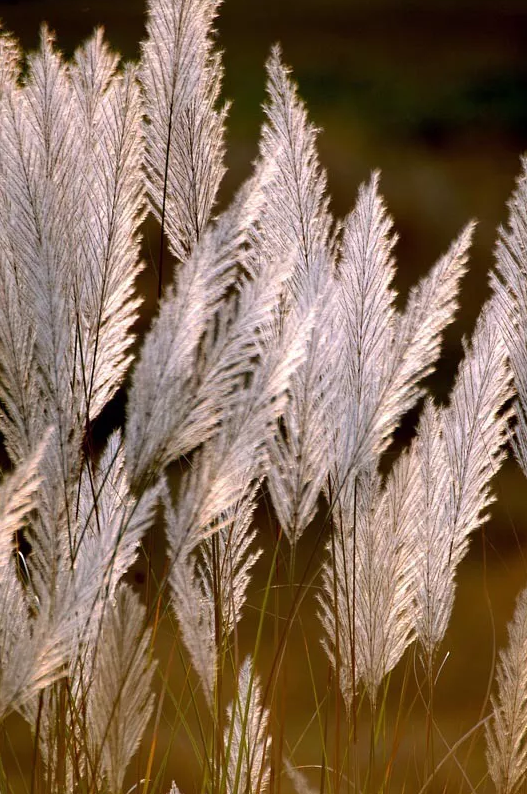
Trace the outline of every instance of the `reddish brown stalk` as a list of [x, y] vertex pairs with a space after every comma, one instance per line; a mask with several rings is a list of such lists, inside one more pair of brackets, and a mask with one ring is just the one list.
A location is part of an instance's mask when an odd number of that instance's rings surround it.
[[433, 777], [435, 769], [434, 754], [433, 728], [434, 720], [433, 714], [434, 700], [434, 671], [433, 658], [427, 659], [427, 675], [428, 697], [426, 720], [426, 742], [425, 765], [425, 778]]
[[161, 719], [162, 709], [168, 685], [169, 676], [168, 674], [171, 668], [176, 645], [176, 639], [174, 639], [171, 648], [167, 668], [167, 674], [164, 680], [162, 690], [159, 699], [158, 707], [156, 713], [155, 723], [152, 740], [149, 753], [146, 771], [144, 777], [144, 781], [143, 794], [147, 794], [150, 780], [154, 757], [158, 739], [160, 719]]
[[[331, 534], [332, 555], [333, 567], [333, 591], [335, 626], [335, 737], [334, 760], [334, 784], [335, 792], [339, 792], [340, 780], [340, 758], [339, 754], [340, 748], [340, 633], [338, 615], [338, 605], [337, 576], [335, 560], [336, 556], [335, 529], [333, 526]], [[329, 495], [331, 503], [331, 483]]]
[[283, 745], [283, 727], [278, 703], [283, 695], [280, 686], [282, 662], [288, 638], [281, 638], [279, 630], [280, 610], [280, 579], [279, 548], [283, 532], [281, 526], [277, 523], [276, 528], [275, 580], [274, 601], [274, 633], [273, 637], [274, 647], [274, 659], [280, 659], [275, 670], [276, 680], [276, 688], [270, 706], [270, 718], [269, 723], [274, 725], [278, 740], [272, 744], [270, 770], [270, 794], [279, 794], [280, 788], [280, 774], [281, 752]]
[[332, 668], [330, 664], [328, 666], [328, 675], [326, 693], [327, 693], [326, 700], [326, 706], [324, 722], [324, 728], [323, 745], [324, 749], [322, 753], [321, 768], [320, 783], [319, 794], [325, 794], [326, 771], [326, 754], [325, 750], [327, 747], [328, 725], [328, 721], [330, 706], [330, 695], [332, 684]]
[[212, 791], [219, 794], [221, 785], [221, 764], [223, 743], [222, 698], [222, 665], [221, 661], [222, 651], [222, 636], [221, 581], [219, 540], [217, 532], [212, 538], [212, 563], [215, 635], [216, 669], [215, 673], [214, 710], [213, 720], [214, 724], [213, 743], [213, 768]]
[[38, 763], [39, 757], [38, 748], [43, 705], [43, 691], [39, 693], [37, 718], [36, 723], [33, 752], [32, 773], [30, 794], [35, 794], [37, 782], [37, 774], [39, 765]]
[[356, 544], [357, 499], [357, 480], [356, 476], [354, 481], [353, 528], [353, 535], [354, 539], [353, 546], [352, 588], [352, 682], [353, 710], [353, 736], [354, 744], [357, 745], [357, 706], [355, 694], [356, 692]]

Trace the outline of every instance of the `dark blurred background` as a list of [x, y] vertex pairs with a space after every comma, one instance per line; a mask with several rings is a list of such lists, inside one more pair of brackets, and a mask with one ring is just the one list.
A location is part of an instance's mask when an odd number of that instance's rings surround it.
[[[527, 141], [527, 2], [521, 0], [268, 0], [225, 0], [218, 19], [218, 44], [225, 52], [225, 96], [234, 102], [229, 116], [227, 170], [219, 204], [224, 204], [249, 171], [256, 153], [264, 96], [264, 63], [272, 44], [279, 40], [314, 123], [322, 129], [319, 141], [320, 160], [327, 169], [334, 213], [341, 217], [352, 207], [358, 186], [376, 167], [382, 170], [381, 188], [399, 234], [397, 287], [403, 300], [410, 285], [432, 265], [469, 218], [479, 220], [468, 274], [463, 285], [460, 318], [448, 331], [443, 357], [430, 387], [439, 399], [446, 399], [460, 354], [462, 334], [469, 333], [487, 292], [487, 273], [492, 264], [497, 226], [507, 220], [507, 204]], [[516, 593], [527, 583], [527, 573], [522, 551], [527, 531], [527, 487], [512, 462], [507, 463], [495, 482], [498, 501], [484, 533], [474, 538], [471, 551], [460, 572], [459, 597], [446, 645], [450, 654], [439, 679], [436, 709], [447, 741], [454, 741], [475, 722], [484, 703], [496, 645], [503, 644]], [[16, 34], [26, 49], [37, 46], [39, 23], [44, 19], [57, 32], [58, 46], [68, 54], [98, 25], [104, 25], [109, 42], [127, 58], [136, 58], [144, 27], [144, 0], [0, 0], [0, 13], [5, 27]], [[415, 761], [413, 748], [423, 742], [423, 712], [409, 722], [399, 749], [408, 780]], [[291, 681], [288, 705], [292, 722], [298, 728], [309, 719], [303, 686], [310, 688], [309, 679], [300, 674]], [[484, 771], [481, 751], [476, 752], [470, 768], [474, 784]], [[176, 754], [172, 774], [183, 765]], [[309, 762], [309, 746], [299, 757]], [[438, 758], [445, 751], [438, 739]], [[313, 644], [319, 628], [313, 624]]]

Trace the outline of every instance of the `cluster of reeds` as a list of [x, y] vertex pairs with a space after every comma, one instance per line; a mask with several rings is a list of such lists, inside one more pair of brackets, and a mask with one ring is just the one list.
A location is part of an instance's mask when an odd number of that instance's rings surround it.
[[[422, 791], [433, 786], [441, 760], [434, 755], [434, 689], [455, 594], [456, 570], [493, 499], [490, 481], [504, 459], [509, 436], [519, 463], [527, 475], [527, 173], [521, 175], [498, 246], [492, 297], [482, 309], [446, 406], [437, 406], [421, 385], [440, 355], [443, 330], [453, 319], [473, 229], [471, 223], [410, 293], [403, 312], [395, 307], [392, 223], [380, 195], [378, 173], [360, 188], [355, 207], [342, 222], [331, 217], [324, 173], [316, 156], [316, 135], [277, 47], [269, 57], [266, 114], [255, 171], [226, 210], [213, 217], [222, 175], [227, 108], [219, 103], [222, 68], [212, 40], [218, 0], [148, 0], [147, 34], [139, 64], [121, 64], [98, 30], [66, 63], [43, 27], [40, 50], [25, 59], [11, 34], [0, 37], [0, 428], [12, 468], [0, 485], [0, 717], [5, 727], [15, 711], [30, 725], [25, 782], [30, 793], [163, 791], [169, 748], [160, 762], [155, 748], [170, 700], [174, 714], [172, 740], [182, 731], [197, 753], [201, 792], [242, 794], [270, 791], [389, 791], [397, 747], [380, 750], [389, 676], [412, 645], [427, 706], [427, 756]], [[501, 794], [518, 791], [527, 771], [527, 589], [519, 598], [508, 649], [501, 654], [490, 712], [477, 727], [486, 733], [489, 778]], [[313, 694], [321, 742], [309, 780], [301, 773], [285, 738], [283, 701], [299, 658], [289, 641], [316, 584], [319, 633], [330, 667], [327, 688]], [[135, 361], [133, 328], [141, 301], [134, 284], [141, 269], [141, 228], [148, 211], [158, 219], [163, 240], [158, 266], [159, 306]], [[168, 540], [168, 558], [159, 576], [150, 565], [147, 605], [125, 577], [138, 557], [163, 544], [161, 524]], [[401, 420], [425, 396], [414, 438], [383, 476], [379, 464]], [[126, 418], [97, 451], [94, 429], [129, 372]], [[264, 492], [275, 513], [276, 539], [263, 564], [253, 515]], [[261, 583], [249, 654], [239, 626], [257, 567]], [[165, 612], [176, 617], [168, 667], [155, 666], [156, 637]], [[311, 557], [301, 562], [297, 546], [319, 509], [318, 530]], [[361, 763], [358, 750], [365, 712], [370, 726], [368, 763]], [[141, 744], [141, 764], [125, 786], [127, 768]], [[257, 666], [265, 642], [273, 648], [264, 675]], [[0, 790], [12, 790], [7, 766], [0, 763]], [[174, 267], [171, 285], [162, 291], [163, 270]], [[184, 663], [174, 682], [173, 657]]]

